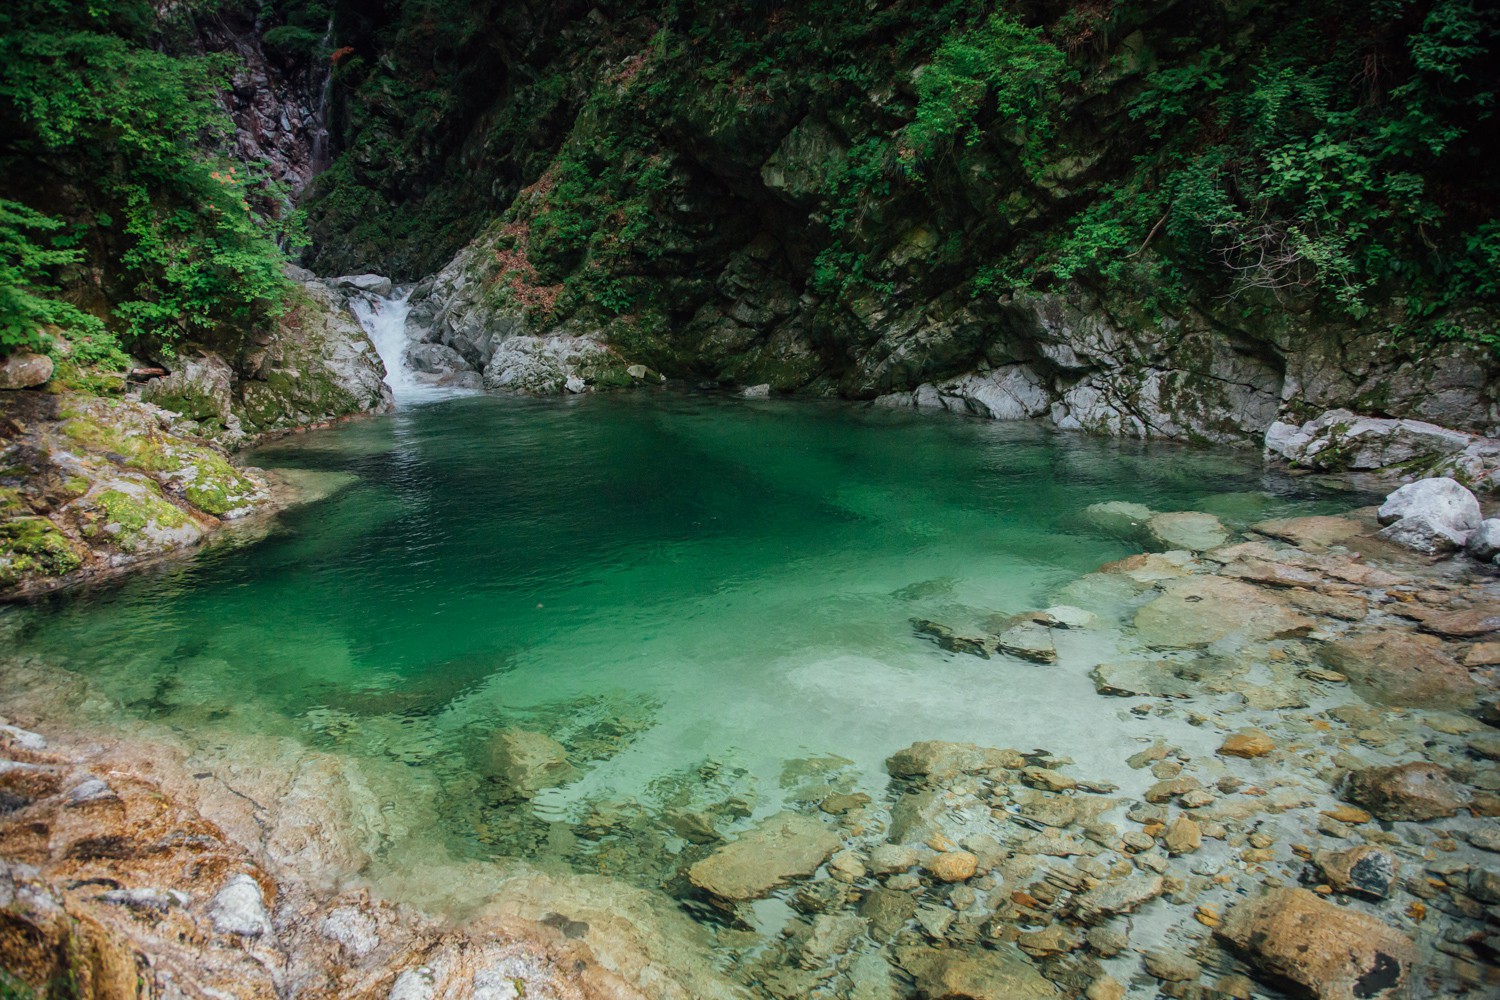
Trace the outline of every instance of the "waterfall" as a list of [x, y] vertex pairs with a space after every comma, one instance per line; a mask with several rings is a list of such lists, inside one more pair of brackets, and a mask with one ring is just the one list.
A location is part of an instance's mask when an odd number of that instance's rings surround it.
[[409, 342], [406, 332], [406, 320], [411, 308], [409, 301], [411, 290], [396, 290], [388, 297], [360, 294], [350, 296], [349, 307], [368, 334], [386, 368], [386, 381], [398, 401], [424, 394], [425, 387], [416, 381], [405, 361], [405, 352]]

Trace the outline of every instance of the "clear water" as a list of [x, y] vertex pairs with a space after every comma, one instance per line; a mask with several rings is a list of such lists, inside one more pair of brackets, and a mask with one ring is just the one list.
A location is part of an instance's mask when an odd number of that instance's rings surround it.
[[[344, 477], [329, 498], [289, 512], [256, 543], [213, 548], [188, 564], [26, 610], [9, 631], [22, 648], [84, 673], [126, 713], [182, 727], [229, 726], [408, 765], [411, 783], [433, 790], [432, 845], [472, 858], [554, 854], [553, 861], [587, 871], [601, 849], [546, 836], [555, 824], [583, 822], [601, 802], [637, 803], [664, 832], [664, 811], [712, 800], [758, 816], [835, 788], [880, 791], [885, 756], [919, 738], [1067, 752], [1086, 774], [1117, 773], [1142, 731], [1118, 726], [1119, 702], [1094, 694], [1088, 668], [1119, 653], [1120, 628], [1061, 634], [1058, 665], [948, 655], [912, 632], [913, 616], [970, 628], [993, 616], [1049, 606], [1070, 581], [1139, 547], [1094, 529], [1079, 513], [1094, 501], [1130, 500], [1161, 510], [1208, 509], [1232, 526], [1289, 514], [1349, 508], [1349, 500], [1261, 470], [1255, 455], [1105, 441], [1008, 424], [861, 407], [641, 393], [540, 401], [477, 396], [449, 399], [289, 442], [251, 456], [254, 463]], [[505, 803], [486, 778], [486, 745], [496, 729], [517, 725], [546, 732], [565, 744], [582, 777], [527, 804]], [[670, 878], [649, 845], [614, 869], [650, 885]]]

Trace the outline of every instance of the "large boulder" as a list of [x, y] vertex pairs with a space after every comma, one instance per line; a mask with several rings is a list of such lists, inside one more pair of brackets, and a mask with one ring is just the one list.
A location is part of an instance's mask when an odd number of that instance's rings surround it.
[[224, 429], [230, 426], [234, 372], [223, 358], [214, 352], [180, 350], [173, 362], [174, 368], [171, 374], [148, 383], [141, 391], [142, 399], [205, 425], [207, 429]]
[[381, 297], [389, 296], [394, 288], [391, 279], [374, 273], [339, 276], [331, 280], [335, 285], [343, 288]]
[[691, 866], [687, 874], [694, 885], [722, 899], [733, 901], [745, 901], [760, 898], [787, 880], [812, 874], [842, 844], [839, 835], [830, 827], [816, 819], [784, 811], [768, 818], [744, 835]]
[[20, 351], [0, 359], [0, 390], [14, 390], [30, 388], [45, 384], [51, 378], [54, 366], [50, 357], [26, 351]]
[[483, 373], [484, 388], [523, 394], [542, 395], [585, 392], [599, 383], [631, 383], [624, 361], [596, 340], [568, 335], [545, 336], [513, 336], [497, 343]]
[[1347, 676], [1353, 686], [1366, 700], [1384, 705], [1434, 709], [1467, 707], [1477, 698], [1479, 687], [1466, 670], [1446, 653], [1443, 643], [1434, 636], [1399, 630], [1375, 630], [1345, 636], [1324, 645], [1319, 652], [1325, 663]]
[[1465, 486], [1450, 478], [1440, 477], [1420, 480], [1403, 486], [1391, 493], [1377, 511], [1378, 520], [1383, 525], [1392, 525], [1407, 517], [1424, 516], [1455, 532], [1467, 533], [1478, 528], [1482, 520], [1481, 508], [1476, 497]]
[[1414, 943], [1400, 931], [1372, 917], [1327, 902], [1305, 889], [1277, 888], [1232, 908], [1215, 934], [1252, 966], [1259, 976], [1300, 996], [1320, 1000], [1382, 1000], [1404, 995], [1416, 955]]

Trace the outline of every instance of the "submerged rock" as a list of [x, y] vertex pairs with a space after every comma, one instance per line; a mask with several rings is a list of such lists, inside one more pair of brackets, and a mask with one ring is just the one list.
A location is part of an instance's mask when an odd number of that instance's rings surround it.
[[1313, 861], [1331, 887], [1337, 891], [1373, 899], [1382, 899], [1390, 894], [1400, 868], [1399, 863], [1389, 851], [1375, 845], [1361, 845], [1344, 851], [1318, 851], [1313, 856]]
[[1051, 630], [1047, 626], [1034, 622], [1026, 622], [1007, 629], [998, 636], [996, 645], [998, 652], [1043, 664], [1056, 663], [1058, 656]]
[[725, 900], [744, 901], [759, 898], [790, 879], [810, 875], [841, 845], [841, 839], [833, 829], [818, 820], [783, 811], [763, 821], [750, 831], [690, 867], [688, 875], [693, 885]]
[[1290, 609], [1263, 589], [1241, 582], [1208, 575], [1201, 575], [1164, 583], [1162, 595], [1144, 606], [1136, 613], [1135, 624], [1140, 640], [1154, 649], [1179, 649], [1206, 646], [1232, 636], [1249, 641], [1263, 641], [1304, 636], [1316, 626], [1313, 620]]
[[518, 729], [509, 729], [496, 734], [491, 744], [491, 773], [501, 780], [508, 790], [517, 798], [531, 798], [540, 790], [564, 784], [575, 776], [575, 768], [568, 762], [565, 749], [561, 744], [544, 734]]
[[1472, 704], [1480, 690], [1467, 671], [1446, 653], [1442, 642], [1433, 636], [1395, 630], [1377, 630], [1343, 637], [1323, 645], [1318, 654], [1326, 664], [1346, 676], [1357, 691], [1368, 700], [1386, 705], [1425, 708], [1461, 708]]
[[1372, 917], [1328, 903], [1306, 889], [1271, 889], [1255, 899], [1232, 907], [1216, 935], [1246, 959], [1261, 977], [1315, 1000], [1378, 1000], [1400, 996], [1408, 985], [1416, 952], [1412, 941], [1402, 933]]
[[1213, 515], [1190, 511], [1158, 514], [1150, 518], [1147, 525], [1152, 538], [1161, 546], [1170, 550], [1185, 550], [1201, 552], [1224, 545], [1228, 540], [1228, 533], [1223, 524]]
[[1143, 504], [1125, 501], [1108, 501], [1089, 505], [1083, 512], [1083, 518], [1101, 530], [1118, 537], [1129, 539], [1140, 538], [1146, 533], [1148, 523], [1157, 513]]
[[915, 980], [919, 993], [925, 996], [950, 1000], [1029, 1000], [1054, 997], [1060, 993], [1013, 944], [1002, 944], [995, 948], [938, 948], [916, 945], [896, 948], [896, 960]]
[[1420, 821], [1456, 815], [1468, 802], [1470, 797], [1468, 790], [1452, 780], [1447, 770], [1431, 762], [1420, 761], [1387, 767], [1372, 767], [1350, 773], [1344, 794], [1348, 800], [1367, 809], [1378, 818], [1389, 821]]

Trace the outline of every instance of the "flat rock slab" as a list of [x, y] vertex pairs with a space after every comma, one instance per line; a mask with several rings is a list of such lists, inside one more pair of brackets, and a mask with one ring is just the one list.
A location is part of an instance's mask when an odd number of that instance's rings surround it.
[[1196, 576], [1164, 583], [1162, 595], [1138, 610], [1135, 620], [1138, 637], [1149, 647], [1161, 649], [1180, 649], [1206, 646], [1232, 636], [1253, 642], [1306, 636], [1315, 626], [1314, 620], [1291, 609], [1265, 590], [1246, 583], [1212, 576]]
[[1412, 941], [1396, 929], [1372, 917], [1327, 902], [1305, 889], [1275, 889], [1231, 909], [1217, 935], [1242, 955], [1260, 975], [1274, 982], [1295, 986], [1297, 994], [1322, 1000], [1382, 1000], [1404, 995], [1416, 952]]
[[1319, 551], [1367, 533], [1365, 527], [1358, 522], [1349, 518], [1333, 516], [1309, 516], [1304, 517], [1263, 521], [1251, 526], [1254, 532], [1312, 551]]
[[784, 811], [768, 818], [743, 836], [719, 849], [690, 868], [688, 877], [694, 885], [723, 899], [737, 901], [760, 898], [787, 880], [812, 874], [842, 844], [838, 834], [819, 820]]
[[1320, 648], [1320, 658], [1329, 666], [1348, 677], [1353, 688], [1369, 701], [1391, 706], [1426, 708], [1463, 708], [1472, 704], [1478, 696], [1479, 687], [1466, 670], [1447, 654], [1441, 641], [1432, 636], [1396, 630], [1377, 630], [1343, 637]]
[[1228, 541], [1228, 532], [1222, 523], [1212, 515], [1199, 512], [1175, 512], [1153, 515], [1148, 522], [1148, 529], [1154, 541], [1165, 549], [1201, 552], [1220, 547]]

